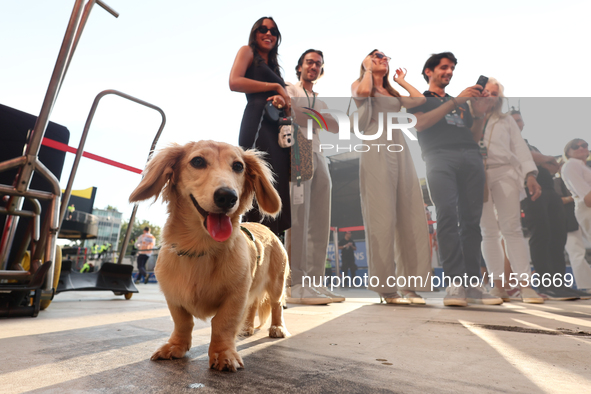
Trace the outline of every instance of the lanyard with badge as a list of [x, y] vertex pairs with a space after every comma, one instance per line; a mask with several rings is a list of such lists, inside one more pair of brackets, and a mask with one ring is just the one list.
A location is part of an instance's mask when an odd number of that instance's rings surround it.
[[[459, 106], [447, 114], [444, 119], [447, 124], [458, 127], [466, 127], [464, 121], [464, 113], [465, 109], [461, 106]], [[436, 92], [429, 92], [439, 99], [442, 104], [448, 101], [452, 96], [447, 96], [443, 97], [439, 96]]]
[[[297, 129], [296, 129], [294, 134], [295, 142], [293, 147], [295, 159], [296, 175], [297, 182], [294, 186], [292, 196], [294, 206], [295, 205], [303, 204], [304, 200], [304, 185], [301, 184], [301, 167], [300, 169], [301, 160], [299, 148], [299, 144], [298, 140], [299, 136]], [[312, 91], [313, 97], [312, 104], [310, 104], [310, 98], [308, 94], [306, 89], [302, 86], [308, 101], [308, 106], [313, 109], [315, 105], [316, 96]]]
[[[486, 130], [486, 128], [489, 122], [490, 118], [490, 116], [489, 116], [486, 121], [483, 130], [481, 138], [479, 142], [478, 141], [479, 148], [479, 152], [484, 160], [486, 166], [486, 160], [488, 156], [487, 146], [486, 146], [484, 142], [484, 138]], [[492, 135], [492, 130], [491, 130], [489, 138], [489, 146]]]

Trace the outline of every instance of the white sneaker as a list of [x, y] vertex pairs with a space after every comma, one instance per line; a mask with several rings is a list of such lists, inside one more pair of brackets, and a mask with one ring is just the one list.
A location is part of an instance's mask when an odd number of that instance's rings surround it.
[[341, 302], [345, 301], [345, 297], [339, 294], [333, 292], [329, 290], [325, 287], [316, 287], [315, 290], [316, 290], [320, 293], [325, 295], [331, 298], [332, 302]]
[[498, 305], [503, 304], [502, 298], [489, 294], [486, 290], [480, 287], [470, 287], [466, 289], [466, 299], [468, 303], [476, 304], [491, 305]]
[[463, 307], [467, 306], [466, 293], [466, 289], [462, 286], [456, 286], [452, 285], [446, 289], [446, 295], [443, 301], [445, 306], [458, 306]]
[[383, 297], [384, 301], [388, 304], [405, 305], [409, 305], [412, 303], [411, 300], [407, 299], [403, 297], [398, 294], [396, 294], [390, 297]]
[[313, 287], [305, 287], [300, 284], [297, 284], [288, 289], [287, 303], [297, 304], [312, 305], [324, 305], [328, 304], [332, 302], [332, 298], [326, 295], [319, 292]]
[[544, 303], [544, 299], [536, 292], [531, 288], [529, 287], [522, 287], [521, 289], [521, 293], [522, 301], [525, 303], [540, 304]]

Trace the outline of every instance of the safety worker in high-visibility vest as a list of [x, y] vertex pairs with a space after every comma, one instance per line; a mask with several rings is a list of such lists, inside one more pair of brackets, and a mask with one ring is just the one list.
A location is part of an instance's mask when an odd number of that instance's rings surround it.
[[75, 206], [76, 205], [72, 204], [67, 208], [69, 213], [68, 220], [71, 220], [72, 219], [72, 215], [75, 210]]
[[93, 256], [93, 259], [97, 259], [98, 258], [99, 248], [97, 244], [95, 242], [91, 248], [91, 252]]
[[100, 246], [99, 249], [98, 254], [99, 252], [99, 259], [102, 258], [103, 253], [107, 250], [107, 248], [105, 244], [104, 244]]
[[84, 264], [81, 270], [80, 269], [80, 273], [91, 272], [92, 263], [91, 265], [88, 260], [84, 263]]

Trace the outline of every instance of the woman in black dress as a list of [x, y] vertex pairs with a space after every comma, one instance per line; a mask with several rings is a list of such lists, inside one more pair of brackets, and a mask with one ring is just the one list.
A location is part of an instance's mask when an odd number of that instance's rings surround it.
[[[290, 104], [290, 99], [285, 88], [285, 84], [280, 74], [280, 70], [277, 59], [281, 35], [272, 17], [262, 17], [252, 27], [249, 39], [249, 44], [240, 48], [230, 74], [230, 90], [245, 93], [248, 102], [244, 112], [239, 137], [239, 145], [245, 149], [255, 148], [261, 151], [267, 152], [266, 159], [271, 166], [276, 178], [275, 186], [282, 200], [282, 211], [276, 219], [265, 218], [263, 223], [278, 235], [291, 226], [289, 187], [290, 149], [280, 147], [278, 143], [278, 124], [262, 117], [265, 104], [270, 100], [275, 107], [289, 110]], [[244, 221], [260, 222], [262, 217], [256, 207], [245, 215]]]

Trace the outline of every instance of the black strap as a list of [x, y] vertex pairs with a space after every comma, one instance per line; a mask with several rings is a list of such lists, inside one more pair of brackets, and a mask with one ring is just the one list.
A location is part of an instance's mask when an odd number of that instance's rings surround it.
[[255, 245], [255, 249], [257, 250], [257, 264], [260, 260], [260, 256], [255, 240], [254, 236], [250, 230], [243, 226], [240, 226], [240, 228]]
[[178, 250], [176, 244], [172, 244], [171, 246], [176, 252], [178, 256], [183, 257], [194, 258], [198, 258], [203, 256], [207, 253], [204, 251], [200, 253], [195, 252], [191, 252], [187, 250]]
[[296, 177], [297, 187], [299, 187], [301, 183], [302, 176], [301, 175], [301, 158], [299, 146], [299, 125], [294, 124], [294, 134], [293, 136], [294, 140], [294, 144], [292, 148], [294, 151], [295, 168], [296, 172]]

